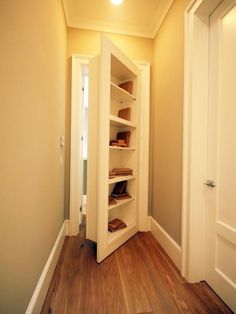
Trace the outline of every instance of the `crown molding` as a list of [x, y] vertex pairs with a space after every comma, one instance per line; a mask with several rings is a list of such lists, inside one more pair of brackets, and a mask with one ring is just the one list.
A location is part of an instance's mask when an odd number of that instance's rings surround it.
[[149, 28], [145, 28], [133, 25], [126, 23], [127, 24], [121, 23], [113, 23], [109, 21], [105, 20], [99, 20], [87, 18], [78, 18], [78, 19], [71, 17], [67, 2], [66, 0], [63, 0], [64, 9], [66, 18], [67, 26], [70, 27], [97, 31], [109, 33], [113, 33], [126, 35], [133, 36], [142, 37], [152, 39], [156, 36], [174, 0], [167, 0], [160, 14], [157, 14], [152, 20], [157, 21], [154, 26]]
[[113, 23], [105, 22], [104, 20], [103, 22], [99, 21], [95, 22], [94, 20], [90, 19], [81, 19], [77, 20], [72, 18], [68, 18], [68, 22], [67, 20], [68, 27], [80, 28], [81, 29], [91, 30], [109, 33], [113, 33], [127, 35], [141, 37], [149, 38], [153, 38], [152, 35], [152, 31], [148, 30], [138, 29], [135, 27], [131, 25], [117, 24], [117, 22], [115, 26]]
[[154, 38], [158, 32], [168, 13], [174, 1], [175, 0], [168, 0], [163, 8], [163, 9], [159, 18], [158, 20], [157, 18], [157, 22], [154, 28], [153, 29], [151, 36], [151, 38]]

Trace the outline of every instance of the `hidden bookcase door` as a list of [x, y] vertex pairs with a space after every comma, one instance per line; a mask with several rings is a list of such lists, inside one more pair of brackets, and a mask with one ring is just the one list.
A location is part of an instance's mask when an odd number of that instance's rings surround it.
[[107, 37], [103, 36], [101, 40], [101, 51], [99, 55], [91, 60], [89, 68], [90, 85], [89, 116], [89, 126], [90, 134], [88, 134], [88, 197], [89, 201], [87, 205], [89, 213], [87, 219], [87, 238], [97, 242], [97, 261], [100, 262], [136, 233], [139, 229], [139, 200], [138, 196], [139, 178], [139, 159], [140, 129], [139, 125], [140, 101], [140, 71], [135, 64], [128, 59]]

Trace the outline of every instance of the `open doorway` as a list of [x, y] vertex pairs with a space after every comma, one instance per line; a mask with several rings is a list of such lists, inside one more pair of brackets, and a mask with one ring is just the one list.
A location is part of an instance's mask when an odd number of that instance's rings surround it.
[[84, 65], [81, 67], [82, 73], [82, 99], [81, 103], [82, 109], [81, 107], [82, 113], [82, 143], [81, 147], [82, 163], [82, 174], [81, 178], [82, 180], [81, 187], [82, 185], [81, 202], [80, 219], [79, 223], [84, 224], [86, 220], [87, 198], [87, 173], [88, 151], [88, 144], [87, 146], [88, 140], [88, 111], [89, 101], [88, 94], [89, 84], [88, 65]]
[[[71, 103], [71, 136], [70, 179], [70, 214], [69, 235], [72, 236], [80, 233], [80, 226], [87, 213], [87, 170], [88, 152], [87, 145], [88, 123], [88, 111], [89, 101], [88, 97], [89, 79], [89, 58], [73, 54], [72, 59]], [[83, 227], [83, 233], [85, 228]]]

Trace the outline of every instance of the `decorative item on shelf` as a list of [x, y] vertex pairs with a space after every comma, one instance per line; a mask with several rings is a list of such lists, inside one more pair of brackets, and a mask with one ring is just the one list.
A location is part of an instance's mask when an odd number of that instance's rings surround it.
[[124, 176], [133, 175], [133, 170], [130, 168], [113, 168], [112, 171], [113, 174], [115, 174], [115, 176]]
[[108, 205], [116, 205], [117, 203], [117, 201], [111, 196], [109, 196], [108, 199]]
[[126, 199], [132, 198], [131, 197], [127, 191], [126, 192], [127, 185], [127, 181], [120, 181], [122, 182], [117, 182], [111, 194], [111, 196], [117, 200], [121, 200]]
[[108, 229], [110, 232], [114, 232], [125, 228], [128, 226], [120, 219], [116, 218], [108, 222]]
[[109, 179], [115, 178], [116, 174], [116, 171], [115, 173], [112, 169], [110, 172], [109, 170]]
[[124, 82], [120, 84], [119, 83], [119, 87], [123, 89], [128, 92], [128, 93], [133, 94], [133, 81], [129, 80], [131, 81]]
[[130, 121], [130, 112], [131, 112], [130, 108], [127, 108], [119, 110], [118, 115], [118, 117], [126, 120]]
[[112, 195], [113, 194], [120, 194], [126, 192], [127, 185], [127, 181], [125, 180], [126, 181], [117, 182], [113, 189]]

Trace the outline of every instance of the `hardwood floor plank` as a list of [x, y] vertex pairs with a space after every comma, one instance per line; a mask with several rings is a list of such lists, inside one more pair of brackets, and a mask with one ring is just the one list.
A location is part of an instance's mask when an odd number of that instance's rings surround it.
[[60, 273], [61, 277], [60, 283], [58, 287], [55, 291], [53, 304], [51, 306], [51, 313], [75, 313], [79, 311], [79, 313], [85, 313], [85, 305], [86, 287], [86, 283], [88, 271], [87, 267], [88, 265], [88, 254], [90, 249], [88, 244], [85, 240], [78, 237], [73, 237], [70, 242], [67, 248], [67, 258], [62, 268]]
[[90, 243], [90, 247], [88, 259], [88, 273], [86, 286], [86, 290], [87, 292], [85, 298], [85, 313], [94, 314], [101, 314], [105, 313], [104, 308], [104, 304], [102, 286], [102, 280], [101, 269], [100, 265], [96, 262], [96, 250], [95, 246], [96, 245], [91, 242]]
[[127, 310], [125, 297], [122, 288], [122, 284], [116, 259], [115, 254], [109, 256], [99, 265], [101, 270], [102, 290], [103, 294], [104, 306], [104, 313], [107, 314], [128, 314], [128, 310]]
[[119, 249], [117, 250], [116, 255], [121, 275], [128, 306], [129, 313], [146, 313], [151, 312], [154, 310], [157, 312], [161, 312], [163, 309], [161, 305], [160, 300], [153, 286], [152, 281], [146, 268], [142, 260], [138, 254], [138, 250], [134, 242], [134, 237]]
[[164, 277], [167, 273], [160, 272], [159, 269], [157, 270], [156, 266], [151, 257], [150, 252], [152, 248], [148, 247], [143, 243], [142, 239], [139, 234], [132, 240], [135, 242], [136, 246], [141, 258], [145, 264], [147, 271], [148, 271], [157, 295], [160, 300], [163, 310], [164, 313], [181, 313], [181, 312], [169, 292], [169, 289], [166, 287]]

